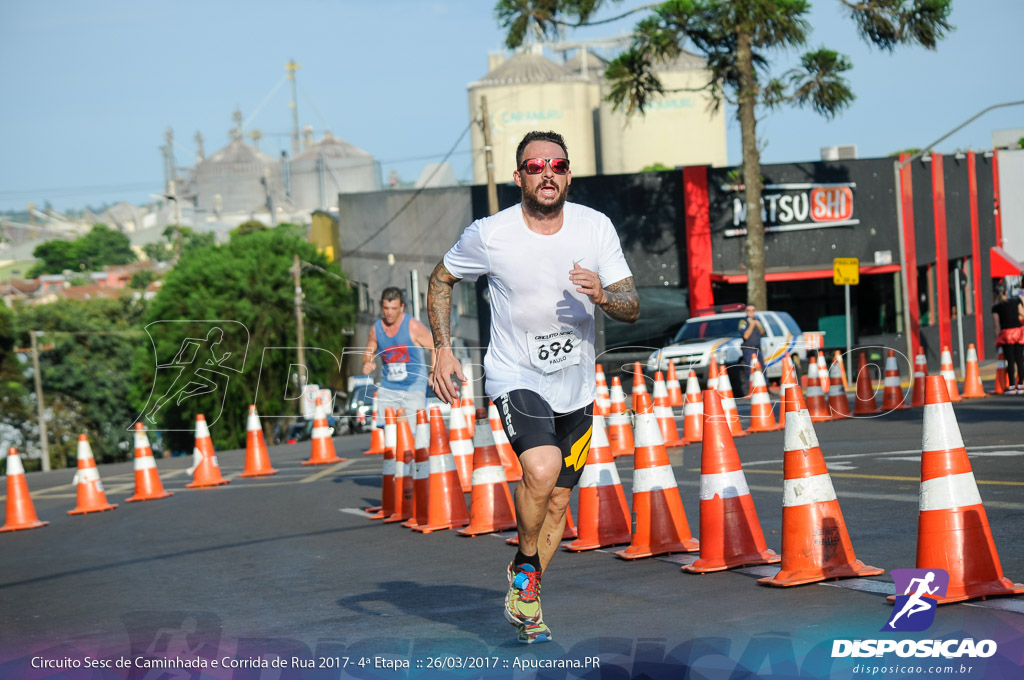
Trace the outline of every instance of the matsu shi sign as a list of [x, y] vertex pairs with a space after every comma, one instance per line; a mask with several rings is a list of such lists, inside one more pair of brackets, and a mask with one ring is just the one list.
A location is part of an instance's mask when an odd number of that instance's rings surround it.
[[[766, 233], [805, 230], [857, 225], [860, 221], [854, 217], [854, 195], [855, 183], [783, 183], [765, 185], [761, 196], [761, 211]], [[743, 185], [723, 185], [722, 190], [735, 193], [732, 204], [732, 227], [723, 231], [726, 237], [744, 236], [747, 232], [746, 223], [747, 213]]]

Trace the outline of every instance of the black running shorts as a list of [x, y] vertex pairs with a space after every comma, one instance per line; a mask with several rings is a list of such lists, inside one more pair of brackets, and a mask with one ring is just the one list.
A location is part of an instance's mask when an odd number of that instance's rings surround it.
[[556, 483], [557, 487], [572, 488], [578, 483], [589, 453], [593, 421], [593, 402], [571, 413], [556, 413], [542, 397], [533, 391], [520, 389], [508, 392], [497, 399], [496, 404], [503, 428], [517, 456], [530, 449], [544, 445], [557, 446], [562, 452], [563, 466]]

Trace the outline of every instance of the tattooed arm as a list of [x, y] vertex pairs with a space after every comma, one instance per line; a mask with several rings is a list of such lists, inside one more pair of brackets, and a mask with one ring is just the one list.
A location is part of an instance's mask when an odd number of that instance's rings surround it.
[[460, 280], [452, 275], [445, 267], [442, 261], [437, 264], [429, 278], [427, 305], [434, 345], [433, 377], [430, 384], [436, 395], [446, 403], [452, 403], [458, 394], [458, 388], [453, 382], [451, 377], [453, 373], [461, 382], [465, 380], [461, 365], [454, 356], [451, 345], [450, 330], [450, 320], [453, 286]]
[[632, 277], [627, 277], [604, 288], [605, 300], [597, 304], [603, 309], [608, 316], [616, 320], [628, 323], [634, 323], [639, 315], [639, 297]]
[[611, 284], [605, 288], [600, 287], [600, 279], [597, 273], [583, 268], [576, 264], [570, 272], [570, 280], [577, 286], [576, 291], [588, 295], [595, 305], [601, 307], [610, 318], [628, 323], [633, 323], [637, 320], [639, 313], [639, 297], [631, 276]]

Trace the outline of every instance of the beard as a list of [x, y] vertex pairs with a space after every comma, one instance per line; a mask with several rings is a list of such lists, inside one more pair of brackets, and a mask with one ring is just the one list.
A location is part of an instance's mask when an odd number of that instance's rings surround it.
[[[534, 190], [528, 190], [525, 184], [521, 187], [522, 202], [527, 211], [536, 214], [546, 216], [554, 215], [561, 211], [566, 201], [569, 187], [568, 182], [551, 203], [542, 203], [539, 197], [539, 191], [545, 184], [538, 185]], [[551, 185], [557, 188], [557, 183]]]

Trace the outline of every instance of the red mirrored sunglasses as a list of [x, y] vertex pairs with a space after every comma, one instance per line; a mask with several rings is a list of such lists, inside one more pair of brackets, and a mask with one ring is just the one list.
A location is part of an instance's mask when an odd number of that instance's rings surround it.
[[520, 171], [524, 169], [528, 175], [533, 175], [542, 173], [546, 164], [550, 164], [551, 169], [554, 174], [561, 175], [567, 174], [569, 170], [569, 160], [566, 158], [552, 158], [548, 159], [542, 158], [527, 158], [519, 166]]

